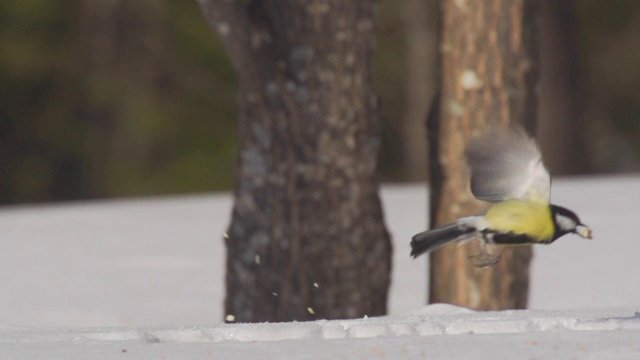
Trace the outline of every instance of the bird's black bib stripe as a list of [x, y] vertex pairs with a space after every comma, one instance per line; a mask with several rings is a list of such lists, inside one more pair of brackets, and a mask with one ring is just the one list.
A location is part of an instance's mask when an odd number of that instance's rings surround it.
[[481, 232], [485, 239], [496, 244], [507, 245], [514, 245], [537, 244], [547, 244], [553, 242], [553, 240], [546, 241], [542, 242], [526, 234], [519, 234], [511, 232], [507, 233], [498, 232], [489, 230], [485, 230]]

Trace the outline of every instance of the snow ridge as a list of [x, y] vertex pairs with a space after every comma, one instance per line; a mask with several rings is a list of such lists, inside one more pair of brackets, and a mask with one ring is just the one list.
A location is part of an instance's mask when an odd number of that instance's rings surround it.
[[451, 305], [437, 304], [425, 307], [407, 316], [381, 317], [346, 320], [322, 320], [306, 322], [243, 324], [222, 324], [188, 327], [124, 328], [38, 329], [23, 327], [0, 327], [0, 343], [19, 343], [24, 341], [26, 331], [29, 335], [28, 342], [113, 342], [174, 343], [264, 342], [305, 339], [332, 339], [476, 334], [509, 334], [554, 331], [591, 331], [640, 330], [640, 308], [621, 308], [562, 311], [532, 310], [516, 310], [485, 312], [477, 312]]

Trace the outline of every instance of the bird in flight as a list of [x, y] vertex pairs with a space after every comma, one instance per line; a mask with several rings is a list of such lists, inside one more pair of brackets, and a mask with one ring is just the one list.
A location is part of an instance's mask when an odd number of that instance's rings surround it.
[[482, 253], [471, 258], [476, 266], [487, 267], [496, 264], [501, 258], [500, 246], [511, 245], [550, 244], [562, 236], [572, 233], [587, 239], [592, 239], [592, 230], [581, 222], [579, 218], [573, 211], [550, 203], [551, 182], [549, 172], [544, 166], [539, 148], [533, 139], [521, 128], [513, 128], [506, 130], [489, 132], [473, 140], [466, 150], [467, 162], [470, 169], [470, 181], [471, 191], [475, 198], [495, 204], [483, 213], [458, 219], [456, 222], [416, 234], [411, 241], [411, 254], [414, 258], [453, 242], [463, 243], [479, 237]]

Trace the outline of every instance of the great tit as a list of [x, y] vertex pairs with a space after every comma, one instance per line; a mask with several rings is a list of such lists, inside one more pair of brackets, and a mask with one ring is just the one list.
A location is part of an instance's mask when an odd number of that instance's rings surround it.
[[471, 191], [475, 198], [495, 204], [483, 213], [473, 216], [463, 217], [453, 223], [414, 235], [411, 242], [411, 254], [414, 258], [454, 241], [465, 242], [478, 237], [481, 241], [482, 254], [474, 257], [477, 266], [492, 266], [500, 260], [499, 245], [549, 244], [566, 234], [573, 233], [590, 240], [592, 233], [591, 229], [582, 223], [575, 213], [563, 207], [550, 204], [550, 176], [542, 161], [540, 150], [533, 139], [521, 128], [512, 128], [508, 130], [488, 133], [471, 142], [466, 151], [467, 160], [470, 170], [470, 181]]

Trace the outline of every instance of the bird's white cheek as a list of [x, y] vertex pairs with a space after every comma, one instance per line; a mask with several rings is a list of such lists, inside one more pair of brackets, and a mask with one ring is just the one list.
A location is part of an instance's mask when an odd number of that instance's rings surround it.
[[559, 228], [563, 230], [571, 230], [576, 228], [577, 224], [573, 219], [557, 214], [556, 217], [556, 222]]

